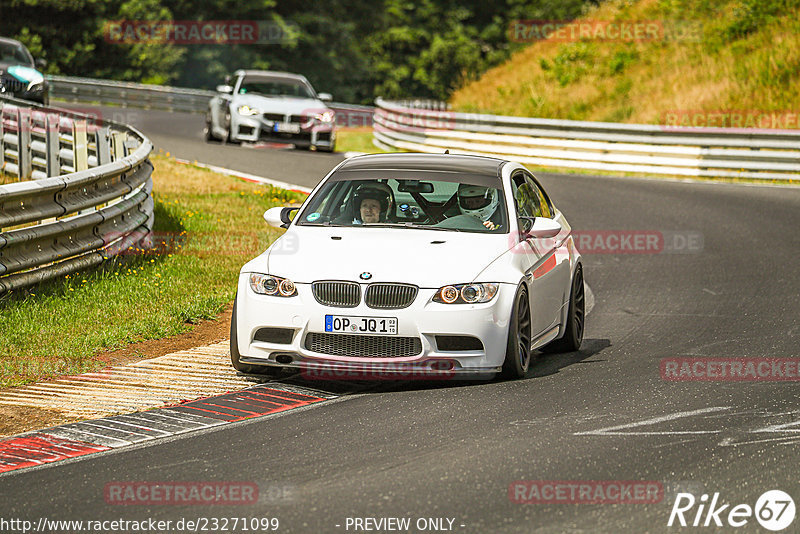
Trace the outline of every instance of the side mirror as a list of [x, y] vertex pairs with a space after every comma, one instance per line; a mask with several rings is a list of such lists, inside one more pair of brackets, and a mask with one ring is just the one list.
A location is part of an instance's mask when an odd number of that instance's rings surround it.
[[47, 65], [47, 61], [45, 59], [41, 58], [37, 58], [34, 63], [36, 68], [41, 71], [45, 69]]
[[554, 237], [560, 233], [562, 229], [561, 224], [553, 219], [542, 217], [520, 217], [520, 235], [522, 239], [532, 238], [537, 239]]
[[271, 226], [281, 228], [287, 228], [293, 219], [294, 213], [300, 208], [294, 207], [273, 207], [266, 211], [263, 216], [266, 222]]
[[233, 87], [229, 85], [219, 85], [216, 87], [216, 91], [220, 93], [227, 94], [232, 94], [233, 92]]
[[326, 102], [330, 102], [334, 99], [330, 93], [318, 93], [318, 97], [321, 101]]

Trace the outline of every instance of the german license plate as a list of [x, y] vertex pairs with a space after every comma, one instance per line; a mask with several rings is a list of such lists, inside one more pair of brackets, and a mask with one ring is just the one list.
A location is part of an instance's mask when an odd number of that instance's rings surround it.
[[351, 316], [325, 315], [325, 331], [334, 333], [367, 334], [397, 335], [397, 318], [389, 317], [373, 317]]
[[283, 123], [277, 122], [273, 124], [273, 129], [275, 132], [286, 133], [290, 133], [295, 134], [300, 133], [300, 125], [292, 123]]

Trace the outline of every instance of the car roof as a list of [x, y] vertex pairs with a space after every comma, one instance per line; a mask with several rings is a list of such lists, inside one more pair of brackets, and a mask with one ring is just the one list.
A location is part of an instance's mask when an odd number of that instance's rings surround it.
[[502, 189], [501, 170], [507, 161], [495, 158], [478, 156], [442, 154], [408, 153], [392, 153], [357, 156], [344, 161], [327, 180], [334, 181], [377, 179], [389, 177], [399, 180], [439, 180], [477, 185]]
[[466, 155], [445, 154], [407, 153], [393, 153], [389, 154], [376, 154], [357, 156], [346, 160], [339, 169], [345, 171], [377, 170], [384, 171], [430, 171], [449, 172], [484, 175], [495, 177], [499, 176], [501, 167], [505, 164], [505, 160], [490, 157]]
[[20, 41], [13, 39], [4, 37], [0, 37], [0, 42], [5, 43], [24, 46]]
[[248, 75], [292, 79], [302, 81], [308, 83], [308, 80], [303, 76], [298, 74], [286, 72], [278, 71], [255, 70], [239, 69], [233, 74], [240, 75], [250, 76]]

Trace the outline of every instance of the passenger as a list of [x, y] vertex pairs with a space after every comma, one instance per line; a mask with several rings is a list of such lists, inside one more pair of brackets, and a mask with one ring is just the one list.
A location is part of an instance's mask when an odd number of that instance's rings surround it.
[[481, 221], [484, 226], [490, 230], [495, 230], [500, 228], [502, 219], [502, 215], [498, 209], [500, 201], [497, 189], [461, 183], [458, 189], [458, 206], [461, 214], [475, 217]]
[[358, 212], [353, 221], [354, 224], [386, 222], [390, 220], [391, 211], [393, 207], [393, 197], [391, 188], [385, 183], [377, 182], [360, 185], [357, 189], [354, 195], [354, 206], [357, 206]]

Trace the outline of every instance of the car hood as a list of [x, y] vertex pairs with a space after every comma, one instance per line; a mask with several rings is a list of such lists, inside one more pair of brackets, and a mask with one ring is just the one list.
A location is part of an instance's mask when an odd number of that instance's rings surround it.
[[244, 266], [243, 272], [261, 272], [289, 278], [297, 283], [309, 283], [319, 280], [343, 280], [360, 281], [360, 273], [371, 273], [370, 282], [404, 282], [427, 288], [436, 288], [449, 284], [470, 282], [494, 260], [509, 249], [509, 234], [485, 234], [461, 232], [406, 229], [367, 228], [293, 227], [265, 253]]
[[242, 95], [236, 95], [233, 100], [233, 105], [237, 107], [244, 105], [256, 108], [262, 113], [275, 113], [295, 115], [317, 113], [321, 113], [329, 108], [320, 100], [312, 98], [304, 98], [284, 96], [267, 97], [254, 94], [244, 94]]

